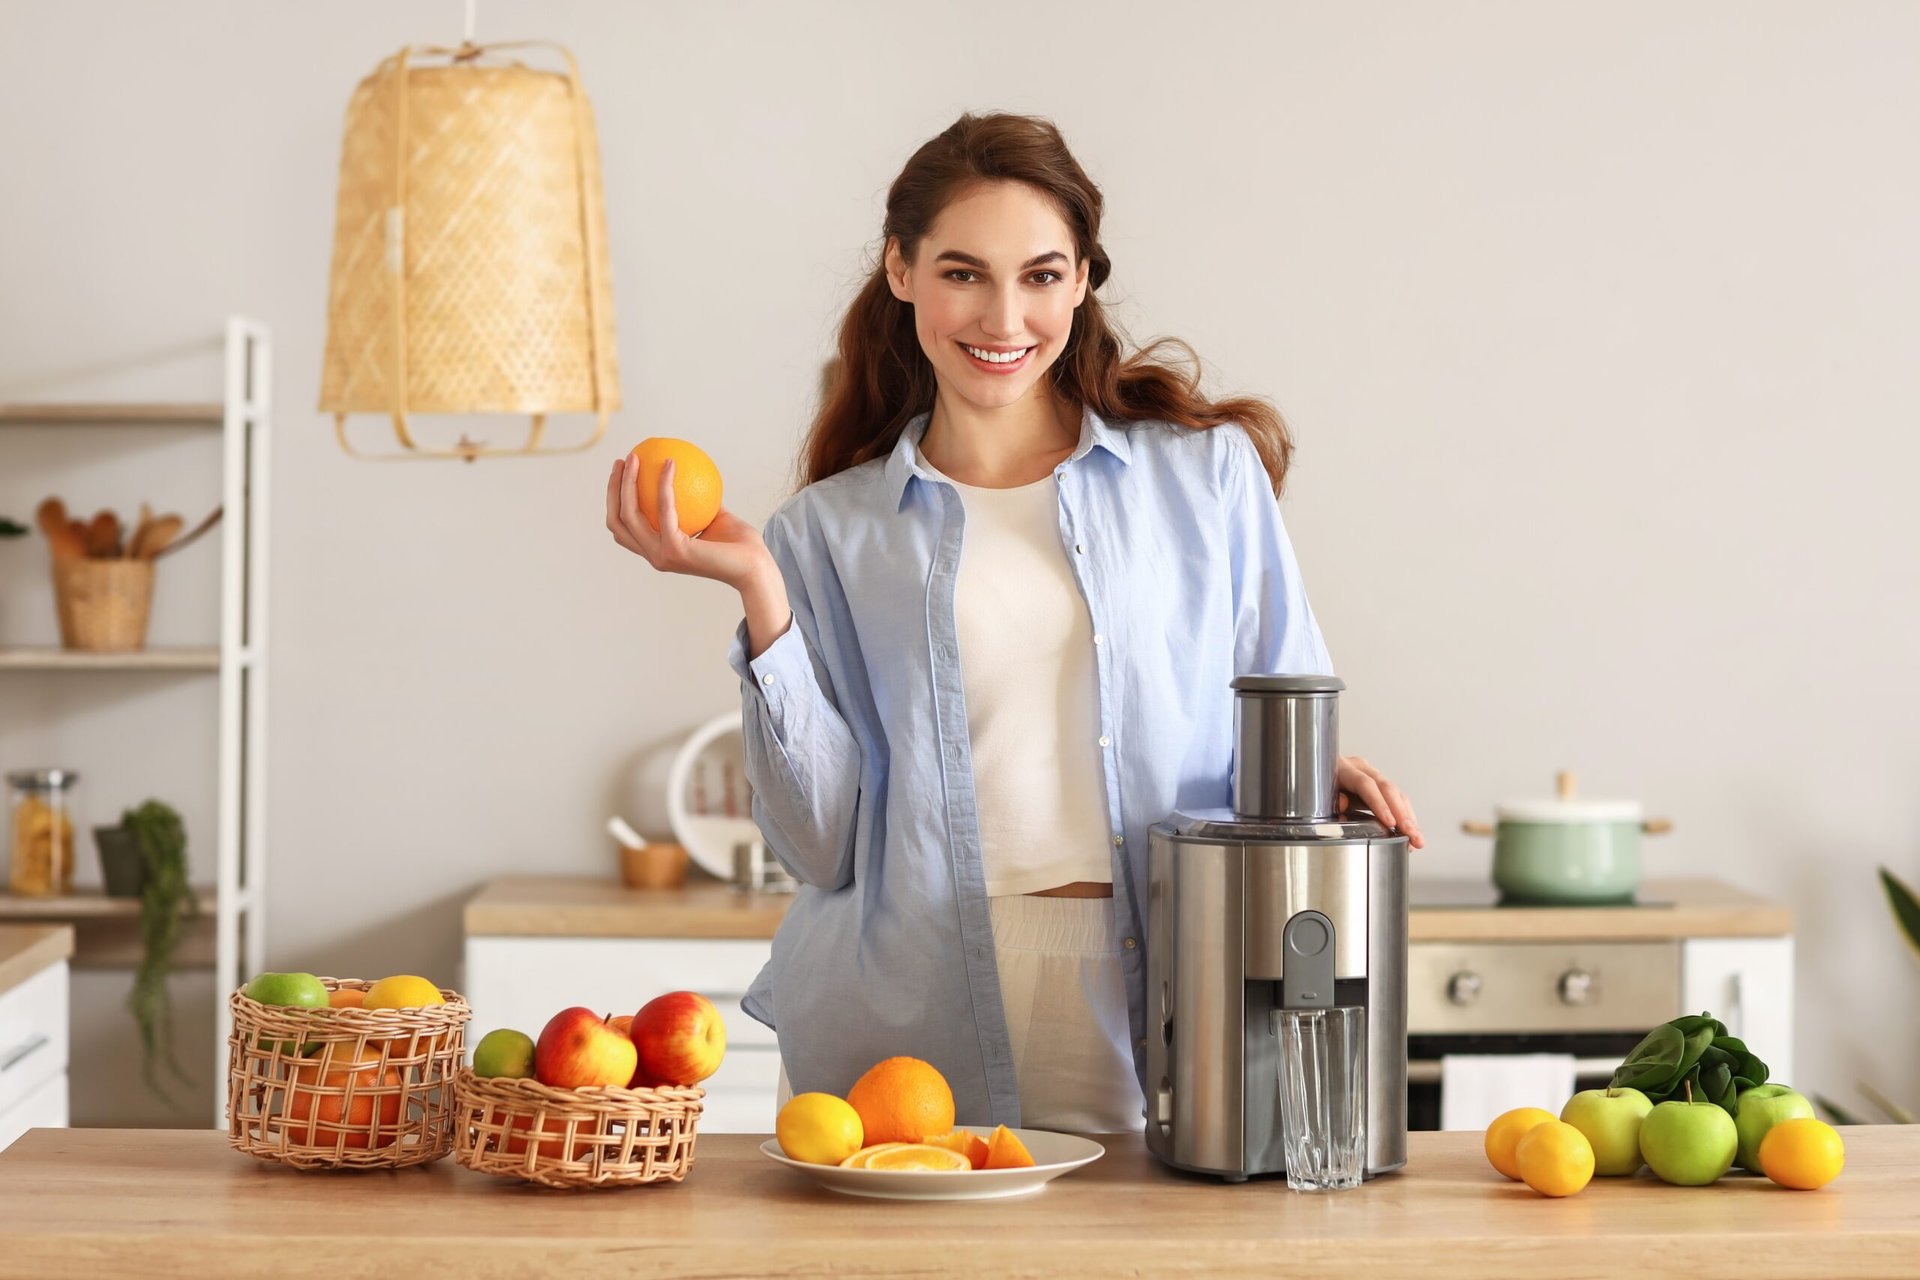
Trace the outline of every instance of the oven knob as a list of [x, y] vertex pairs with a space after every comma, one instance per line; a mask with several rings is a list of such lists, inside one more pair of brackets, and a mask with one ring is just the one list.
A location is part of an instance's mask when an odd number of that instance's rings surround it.
[[1593, 979], [1591, 974], [1583, 970], [1573, 969], [1561, 975], [1558, 984], [1558, 994], [1563, 1003], [1570, 1005], [1582, 1005], [1588, 1003], [1591, 993]]
[[1472, 1003], [1480, 996], [1482, 981], [1479, 975], [1470, 971], [1462, 971], [1450, 976], [1447, 987], [1448, 998], [1453, 1004], [1465, 1006]]

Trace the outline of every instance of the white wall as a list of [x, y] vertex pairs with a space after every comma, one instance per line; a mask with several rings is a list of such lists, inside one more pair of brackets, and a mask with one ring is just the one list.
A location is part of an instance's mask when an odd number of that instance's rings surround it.
[[[643, 783], [664, 746], [737, 698], [723, 658], [738, 603], [708, 582], [659, 580], [609, 542], [600, 507], [608, 459], [646, 434], [696, 437], [724, 468], [730, 506], [758, 522], [784, 493], [831, 330], [875, 234], [884, 190], [911, 149], [969, 107], [1051, 115], [1107, 194], [1114, 297], [1137, 336], [1184, 335], [1207, 357], [1216, 387], [1273, 395], [1300, 438], [1287, 515], [1348, 694], [1346, 740], [1406, 785], [1435, 839], [1421, 872], [1483, 875], [1489, 853], [1456, 826], [1575, 768], [1589, 793], [1638, 797], [1678, 829], [1650, 850], [1655, 872], [1714, 874], [1793, 903], [1801, 919], [1799, 1084], [1851, 1098], [1858, 1077], [1920, 1102], [1920, 980], [1876, 893], [1876, 863], [1920, 879], [1915, 475], [1920, 404], [1920, 164], [1913, 146], [1920, 8], [1888, 4], [1047, 4], [1011, 11], [936, 3], [481, 4], [480, 38], [552, 37], [578, 53], [603, 135], [625, 405], [603, 447], [566, 460], [380, 466], [346, 459], [315, 409], [340, 129], [353, 84], [402, 43], [458, 40], [459, 4], [0, 4], [0, 398], [215, 393], [214, 332], [231, 310], [264, 318], [277, 339], [269, 963], [333, 973], [454, 972], [463, 896], [501, 872], [609, 870], [601, 822], [617, 806], [659, 831], [661, 806]], [[210, 856], [212, 690], [136, 676], [0, 678], [0, 765], [75, 764], [101, 818], [154, 793], [176, 800]], [[191, 434], [85, 437], [136, 445], [130, 456], [40, 431], [0, 443], [0, 509], [19, 513], [53, 488], [77, 505], [212, 505], [211, 453]], [[83, 1124], [165, 1119], [133, 1086], [123, 974], [84, 977], [73, 1108]], [[52, 640], [43, 545], [0, 543], [0, 644]], [[206, 547], [165, 564], [153, 642], [209, 639], [217, 555]], [[181, 983], [188, 1064], [205, 1071], [209, 984]]]

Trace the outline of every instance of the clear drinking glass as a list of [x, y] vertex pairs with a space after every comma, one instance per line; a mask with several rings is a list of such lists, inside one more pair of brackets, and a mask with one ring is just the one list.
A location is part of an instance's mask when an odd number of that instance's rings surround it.
[[1366, 1016], [1362, 1006], [1276, 1010], [1280, 1043], [1279, 1087], [1288, 1188], [1300, 1191], [1338, 1190], [1359, 1186], [1364, 1176], [1366, 1140]]

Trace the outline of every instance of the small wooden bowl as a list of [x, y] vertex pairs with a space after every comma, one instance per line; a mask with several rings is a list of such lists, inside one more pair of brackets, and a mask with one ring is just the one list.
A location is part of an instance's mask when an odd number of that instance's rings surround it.
[[682, 887], [686, 881], [689, 857], [683, 845], [669, 843], [650, 843], [639, 849], [621, 847], [621, 877], [626, 886], [637, 889], [656, 890]]

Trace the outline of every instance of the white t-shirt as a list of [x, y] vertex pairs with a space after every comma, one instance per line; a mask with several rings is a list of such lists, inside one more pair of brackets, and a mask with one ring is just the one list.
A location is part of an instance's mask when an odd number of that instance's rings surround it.
[[1070, 569], [1059, 527], [1058, 482], [1052, 475], [1032, 484], [1002, 490], [955, 484], [965, 510], [964, 536], [956, 580], [956, 627], [970, 740], [986, 889], [989, 897], [1026, 894], [1078, 881], [1111, 882], [1111, 853], [1097, 733], [1095, 647], [1089, 612]]

